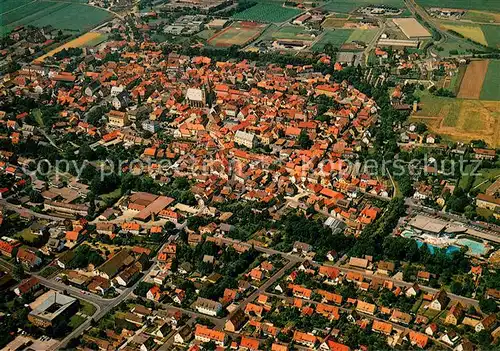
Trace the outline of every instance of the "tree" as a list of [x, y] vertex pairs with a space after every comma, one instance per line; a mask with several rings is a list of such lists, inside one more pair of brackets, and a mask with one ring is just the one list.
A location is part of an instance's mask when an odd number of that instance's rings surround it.
[[16, 264], [13, 269], [12, 271], [12, 275], [13, 275], [15, 279], [20, 280], [22, 280], [25, 276], [24, 268], [19, 264]]
[[300, 146], [304, 149], [309, 149], [313, 144], [313, 143], [310, 139], [310, 138], [305, 129], [303, 129], [300, 133], [298, 140]]
[[491, 299], [482, 298], [481, 300], [480, 298], [479, 304], [481, 311], [487, 314], [496, 313], [496, 312], [498, 309], [498, 307], [495, 301]]
[[482, 346], [485, 347], [489, 346], [491, 344], [492, 338], [492, 337], [489, 331], [484, 329], [480, 331], [480, 332], [476, 334], [477, 343]]
[[147, 292], [154, 286], [154, 284], [145, 282], [140, 282], [134, 290], [134, 294], [135, 294], [142, 297], [146, 297]]

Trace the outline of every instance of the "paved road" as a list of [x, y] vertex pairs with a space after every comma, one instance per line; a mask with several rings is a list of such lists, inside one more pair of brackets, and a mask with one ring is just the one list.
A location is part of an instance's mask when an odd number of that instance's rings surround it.
[[0, 200], [0, 206], [2, 206], [8, 209], [16, 212], [24, 216], [26, 216], [30, 215], [37, 218], [49, 220], [54, 221], [63, 221], [67, 218], [58, 217], [56, 216], [39, 213], [33, 211], [10, 203], [5, 200]]

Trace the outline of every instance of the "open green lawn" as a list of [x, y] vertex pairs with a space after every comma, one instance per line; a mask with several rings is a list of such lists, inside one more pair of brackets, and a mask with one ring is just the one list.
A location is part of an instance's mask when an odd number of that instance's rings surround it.
[[80, 300], [81, 307], [80, 308], [80, 312], [90, 317], [95, 313], [96, 309], [96, 307], [90, 303], [82, 300]]
[[284, 7], [279, 3], [257, 3], [257, 4], [241, 12], [235, 14], [233, 17], [235, 19], [247, 21], [254, 21], [275, 23], [279, 23], [287, 21], [300, 14], [302, 11], [298, 9], [292, 8]]
[[323, 50], [324, 46], [330, 42], [334, 47], [341, 47], [344, 42], [349, 38], [353, 31], [354, 30], [348, 29], [337, 29], [335, 30], [326, 30], [320, 40], [313, 45], [312, 49], [315, 51], [319, 51]]
[[475, 1], [467, 0], [442, 0], [438, 2], [435, 0], [416, 0], [417, 4], [427, 7], [435, 7], [437, 6], [442, 7], [455, 8], [466, 9], [485, 10], [489, 10], [500, 11], [500, 2], [493, 0], [473, 0]]
[[481, 192], [483, 192], [495, 181], [498, 176], [500, 176], [500, 168], [495, 168], [491, 169], [480, 169], [477, 173], [482, 174], [477, 176], [476, 176], [474, 181], [473, 184], [473, 188], [477, 187]]
[[58, 29], [80, 32], [87, 31], [108, 20], [113, 16], [105, 10], [77, 3], [56, 2], [48, 1], [33, 1], [8, 12], [4, 12], [0, 18], [1, 25], [0, 34], [4, 35], [8, 33], [17, 26], [26, 25], [31, 25], [40, 27], [50, 25]]
[[16, 237], [23, 238], [25, 241], [30, 242], [34, 242], [37, 238], [38, 236], [33, 233], [30, 228], [27, 228], [18, 233], [17, 232]]
[[348, 13], [353, 11], [360, 7], [370, 5], [378, 5], [382, 4], [398, 8], [406, 8], [403, 0], [354, 0], [350, 1], [346, 0], [332, 0], [324, 5], [323, 9], [333, 12]]
[[500, 60], [490, 60], [481, 91], [480, 98], [484, 100], [500, 100]]
[[46, 266], [40, 273], [40, 275], [45, 278], [48, 278], [54, 276], [55, 274], [56, 273], [60, 271], [60, 268], [55, 266]]
[[74, 330], [75, 329], [83, 323], [84, 323], [86, 319], [84, 317], [77, 315], [75, 315], [71, 317], [69, 322], [68, 325], [70, 327]]
[[493, 211], [485, 208], [478, 208], [480, 207], [476, 208], [476, 213], [481, 216], [485, 218], [487, 218], [493, 215]]

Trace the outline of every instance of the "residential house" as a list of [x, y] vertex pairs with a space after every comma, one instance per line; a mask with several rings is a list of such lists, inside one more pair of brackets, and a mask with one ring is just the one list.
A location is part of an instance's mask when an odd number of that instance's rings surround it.
[[40, 285], [40, 283], [39, 279], [35, 277], [31, 277], [22, 281], [14, 290], [15, 294], [18, 296], [22, 296], [27, 293], [30, 292], [37, 290]]
[[318, 341], [317, 337], [313, 335], [299, 331], [295, 331], [293, 335], [293, 341], [298, 344], [305, 346], [309, 348], [313, 348], [314, 349]]
[[209, 299], [198, 297], [198, 298], [193, 305], [196, 310], [201, 313], [212, 316], [217, 316], [222, 310], [222, 304], [216, 301], [211, 300]]
[[376, 305], [374, 304], [368, 303], [361, 300], [357, 300], [356, 310], [359, 312], [368, 314], [372, 315], [375, 313], [376, 309]]
[[385, 334], [388, 335], [390, 335], [392, 331], [392, 324], [385, 322], [377, 320], [374, 320], [372, 326], [372, 331]]
[[410, 344], [416, 346], [423, 349], [427, 346], [428, 342], [429, 339], [427, 335], [411, 330], [410, 330], [408, 335], [409, 337]]
[[482, 319], [474, 328], [476, 332], [480, 332], [481, 330], [485, 330], [489, 331], [493, 329], [496, 325], [497, 323], [497, 319], [496, 314], [493, 313]]
[[159, 287], [155, 285], [149, 289], [146, 295], [146, 298], [153, 301], [158, 302], [160, 302], [164, 295]]
[[460, 320], [461, 320], [465, 313], [465, 311], [463, 307], [459, 302], [451, 307], [445, 319], [445, 324], [458, 325]]
[[244, 312], [240, 307], [236, 311], [231, 314], [225, 323], [225, 325], [224, 329], [230, 332], [236, 332], [245, 324], [246, 320], [246, 316]]
[[447, 293], [443, 290], [439, 290], [433, 297], [433, 299], [429, 305], [429, 308], [435, 310], [440, 311], [444, 309], [448, 303], [449, 299]]
[[381, 274], [388, 275], [389, 275], [393, 273], [395, 269], [395, 265], [393, 262], [383, 261], [379, 261], [377, 265], [377, 272]]
[[22, 264], [25, 268], [32, 269], [38, 267], [42, 262], [41, 258], [37, 256], [35, 249], [22, 247], [18, 250], [16, 257], [17, 262]]
[[418, 296], [421, 290], [417, 283], [414, 283], [413, 285], [406, 290], [405, 295], [408, 297], [414, 297]]
[[395, 323], [406, 325], [409, 325], [412, 319], [412, 317], [410, 314], [406, 313], [403, 312], [396, 309], [394, 309], [392, 314], [389, 320]]
[[193, 332], [190, 326], [188, 325], [184, 325], [174, 336], [174, 343], [178, 345], [186, 345], [192, 338]]
[[244, 335], [241, 339], [239, 347], [240, 350], [244, 350], [255, 351], [259, 350], [260, 344], [259, 340], [245, 336]]
[[210, 342], [214, 342], [217, 346], [225, 346], [227, 339], [227, 335], [223, 332], [211, 329], [203, 325], [197, 324], [195, 331], [195, 339], [204, 343]]

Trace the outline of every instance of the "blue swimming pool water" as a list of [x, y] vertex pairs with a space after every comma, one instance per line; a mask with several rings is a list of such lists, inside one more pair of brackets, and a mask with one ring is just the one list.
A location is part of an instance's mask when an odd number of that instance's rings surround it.
[[485, 244], [468, 239], [460, 239], [456, 241], [461, 245], [466, 246], [469, 248], [471, 254], [479, 256], [483, 255], [487, 253], [487, 249], [485, 245]]
[[[446, 253], [447, 255], [451, 255], [454, 252], [460, 251], [460, 248], [456, 246], [452, 245], [451, 245], [446, 248]], [[429, 244], [427, 244], [428, 249], [431, 254], [434, 254], [436, 250], [440, 249], [439, 248], [439, 247]], [[419, 248], [424, 244], [422, 241], [416, 239], [417, 245]]]

